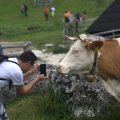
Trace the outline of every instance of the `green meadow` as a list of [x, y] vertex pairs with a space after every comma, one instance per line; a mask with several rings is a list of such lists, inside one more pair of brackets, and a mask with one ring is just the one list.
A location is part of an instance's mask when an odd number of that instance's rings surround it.
[[[44, 17], [43, 10], [43, 6], [39, 7], [34, 7], [33, 0], [1, 0], [0, 3], [0, 30], [2, 34], [0, 41], [7, 41], [11, 42], [24, 41], [31, 41], [33, 46], [40, 50], [44, 48], [44, 44], [54, 43], [54, 48], [50, 50], [54, 52], [58, 45], [59, 44], [61, 44], [62, 40], [62, 32], [64, 27], [64, 23], [62, 23], [62, 21], [63, 15], [66, 10], [70, 9], [74, 16], [79, 10], [81, 13], [85, 10], [87, 14], [87, 19], [95, 18], [99, 16], [114, 0], [74, 0], [76, 1], [70, 0], [53, 0], [52, 4], [49, 6], [47, 7], [53, 6], [56, 8], [55, 19], [52, 19], [50, 13], [49, 16], [49, 20], [47, 21], [46, 22]], [[80, 24], [79, 22], [79, 27], [80, 33], [84, 33], [84, 31], [95, 21], [90, 21], [92, 22], [86, 22], [85, 24], [81, 22]], [[20, 8], [23, 3], [25, 3], [28, 7], [28, 16], [26, 17], [21, 16]], [[31, 30], [27, 30], [32, 27], [32, 28], [35, 28]]]

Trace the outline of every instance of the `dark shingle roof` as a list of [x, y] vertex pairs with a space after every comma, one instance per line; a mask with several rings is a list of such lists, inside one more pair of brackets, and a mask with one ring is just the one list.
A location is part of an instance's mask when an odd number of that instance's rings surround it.
[[111, 30], [120, 29], [120, 0], [116, 0], [102, 13], [98, 19], [96, 19], [96, 21], [85, 31], [91, 34], [102, 32]]

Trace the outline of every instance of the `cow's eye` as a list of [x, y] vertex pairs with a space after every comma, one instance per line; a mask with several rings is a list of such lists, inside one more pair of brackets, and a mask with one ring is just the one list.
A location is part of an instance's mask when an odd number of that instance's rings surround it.
[[74, 49], [74, 54], [78, 54], [80, 50], [77, 48]]

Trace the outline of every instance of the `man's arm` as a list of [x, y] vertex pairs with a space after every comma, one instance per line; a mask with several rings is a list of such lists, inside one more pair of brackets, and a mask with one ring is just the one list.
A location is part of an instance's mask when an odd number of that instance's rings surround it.
[[15, 87], [18, 94], [19, 95], [21, 96], [25, 94], [30, 91], [35, 84], [39, 81], [41, 81], [47, 78], [48, 78], [48, 76], [40, 75], [37, 76], [37, 77], [28, 84], [26, 85], [16, 85]]

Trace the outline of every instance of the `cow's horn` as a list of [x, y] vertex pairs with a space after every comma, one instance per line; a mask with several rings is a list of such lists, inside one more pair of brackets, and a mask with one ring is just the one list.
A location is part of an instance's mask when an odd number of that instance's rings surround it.
[[71, 40], [78, 40], [76, 38], [67, 36], [66, 34], [65, 37]]
[[87, 82], [93, 82], [95, 78], [95, 75], [93, 74], [89, 74], [87, 75], [86, 76]]
[[77, 36], [80, 41], [81, 39], [78, 33], [77, 32]]
[[81, 34], [80, 37], [78, 33], [77, 34], [78, 39], [82, 41], [83, 42], [84, 42], [88, 39], [87, 38], [85, 34]]

